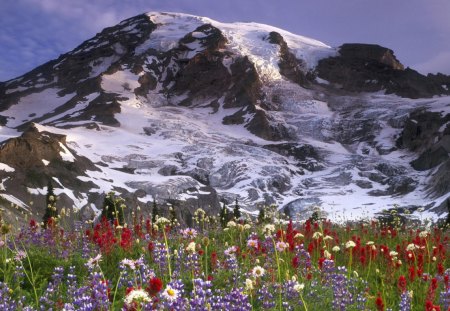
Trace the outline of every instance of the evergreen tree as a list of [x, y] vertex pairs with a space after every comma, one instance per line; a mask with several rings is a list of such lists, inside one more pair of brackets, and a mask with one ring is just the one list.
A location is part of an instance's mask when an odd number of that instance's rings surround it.
[[57, 218], [58, 214], [56, 206], [56, 199], [57, 199], [54, 193], [54, 189], [51, 180], [49, 180], [47, 186], [46, 203], [46, 207], [45, 212], [43, 218], [43, 223], [45, 228], [47, 228], [48, 224], [53, 221]]
[[124, 200], [120, 197], [116, 197], [113, 191], [111, 191], [106, 195], [104, 199], [101, 217], [103, 218], [104, 217], [111, 222], [114, 222], [116, 219], [118, 223], [121, 227], [124, 223], [124, 213], [123, 209], [125, 208]]
[[235, 204], [233, 211], [233, 215], [236, 220], [240, 219], [241, 215], [240, 207], [238, 203], [238, 199], [236, 197]]
[[158, 207], [156, 203], [156, 201], [154, 198], [153, 200], [152, 217], [152, 223], [155, 223], [157, 218], [158, 215], [159, 217], [159, 212]]
[[258, 219], [258, 223], [261, 224], [265, 222], [265, 217], [266, 219], [265, 213], [265, 209], [266, 208], [262, 207], [259, 210]]

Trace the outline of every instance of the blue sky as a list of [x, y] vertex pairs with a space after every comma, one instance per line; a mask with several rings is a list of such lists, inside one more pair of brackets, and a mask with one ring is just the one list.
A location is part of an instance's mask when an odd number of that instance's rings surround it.
[[442, 72], [450, 75], [450, 0], [444, 0], [250, 0], [83, 0], [0, 0], [0, 82], [23, 74], [41, 64], [71, 50], [100, 31], [105, 27], [114, 25], [124, 19], [147, 11], [167, 11], [187, 13], [209, 17], [223, 22], [244, 21], [251, 21], [273, 25], [301, 35], [312, 37], [332, 46], [338, 46], [346, 42], [376, 43], [393, 49], [401, 62], [424, 73], [431, 72]]

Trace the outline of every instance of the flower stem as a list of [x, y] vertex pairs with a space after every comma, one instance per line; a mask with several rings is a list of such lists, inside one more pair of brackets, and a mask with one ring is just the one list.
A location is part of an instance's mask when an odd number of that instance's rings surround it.
[[171, 258], [169, 248], [167, 237], [165, 229], [165, 227], [163, 227], [163, 232], [166, 249], [167, 259], [168, 263], [169, 277], [170, 281], [172, 281], [172, 275], [171, 262]]
[[114, 292], [113, 299], [111, 306], [112, 309], [114, 306], [115, 301], [118, 288], [119, 284], [120, 281], [123, 274], [123, 270], [122, 272], [120, 272], [115, 288]]
[[305, 311], [308, 311], [308, 309], [305, 301], [303, 297], [302, 293], [300, 293], [300, 298], [301, 300]]
[[[278, 280], [278, 284], [280, 287], [282, 282], [281, 278], [281, 274], [280, 263], [278, 252], [276, 248], [276, 244], [274, 239], [272, 238], [273, 243], [274, 247], [275, 257], [276, 255], [277, 272]], [[282, 296], [281, 287], [279, 290], [279, 307], [281, 311], [282, 309]]]

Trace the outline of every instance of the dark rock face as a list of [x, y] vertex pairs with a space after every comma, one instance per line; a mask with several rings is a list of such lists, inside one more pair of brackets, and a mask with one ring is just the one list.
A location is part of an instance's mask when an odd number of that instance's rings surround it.
[[280, 69], [280, 73], [285, 77], [293, 82], [305, 87], [309, 86], [312, 76], [308, 74], [305, 62], [304, 61], [297, 59], [294, 54], [289, 51], [288, 46], [286, 42], [282, 36], [277, 32], [270, 32], [267, 40], [271, 43], [279, 45], [280, 49], [280, 61], [278, 64]]
[[[156, 25], [151, 22], [146, 15], [143, 14], [123, 21], [117, 26], [106, 28], [100, 33], [93, 38], [84, 42], [73, 51], [60, 57], [57, 61], [58, 63], [55, 67], [58, 77], [58, 81], [68, 87], [75, 85], [81, 80], [88, 77], [92, 67], [98, 66], [102, 64], [102, 59], [109, 58], [113, 58], [117, 61], [122, 58], [132, 57], [132, 53], [134, 53], [135, 47], [147, 40], [153, 30], [156, 29]], [[132, 27], [140, 31], [132, 32], [126, 31], [127, 27]], [[109, 44], [98, 47], [98, 42], [108, 42]]]
[[421, 171], [438, 168], [431, 178], [430, 192], [435, 194], [442, 195], [449, 192], [449, 186], [450, 180], [449, 173], [450, 133], [450, 114], [443, 114], [436, 112], [423, 111], [419, 110], [410, 114], [406, 121], [402, 132], [397, 141], [397, 145], [402, 148], [406, 148], [419, 154], [418, 158], [411, 162], [411, 166], [416, 170]]
[[32, 126], [19, 137], [8, 140], [0, 146], [0, 161], [14, 167], [19, 167], [25, 170], [33, 168], [41, 168], [45, 166], [42, 161], [42, 159], [46, 159], [48, 161], [61, 160], [59, 153], [61, 149], [60, 143], [65, 144], [65, 136], [46, 132], [42, 135], [36, 127]]
[[[188, 49], [190, 49], [186, 46], [198, 40], [201, 45], [205, 50], [212, 51], [216, 51], [224, 48], [227, 41], [220, 30], [210, 24], [204, 24], [200, 26], [194, 31], [190, 33], [180, 40], [180, 44]], [[200, 38], [194, 37], [193, 33], [201, 33], [205, 35]]]
[[395, 56], [393, 51], [389, 49], [382, 47], [378, 45], [366, 44], [345, 44], [340, 47], [339, 53], [346, 58], [360, 59], [364, 59], [370, 61], [378, 62], [396, 70], [403, 70], [404, 66], [399, 62]]
[[[5, 179], [4, 186], [8, 188], [8, 193], [28, 203], [25, 199], [36, 201], [32, 208], [34, 212], [42, 213], [45, 205], [45, 196], [34, 197], [27, 191], [27, 187], [32, 188], [45, 188], [48, 182], [55, 176], [60, 184], [71, 189], [76, 189], [75, 196], [77, 196], [81, 193], [86, 193], [89, 189], [96, 188], [96, 185], [90, 181], [84, 182], [77, 178], [84, 175], [87, 170], [94, 171], [98, 170], [94, 164], [88, 159], [77, 155], [66, 146], [66, 136], [45, 132], [41, 132], [33, 125], [19, 137], [10, 139], [4, 142], [0, 147], [0, 161], [15, 169], [13, 172], [0, 171], [0, 178]], [[59, 195], [58, 206], [73, 206], [73, 199], [63, 193]], [[67, 155], [67, 151], [71, 153], [73, 157], [73, 162], [63, 158], [62, 153]]]
[[437, 195], [435, 196], [440, 196], [448, 194], [450, 194], [450, 160], [447, 159], [445, 162], [443, 162], [439, 169], [433, 174], [431, 178], [431, 182], [429, 188], [431, 193]]
[[415, 160], [411, 162], [412, 167], [417, 170], [420, 171], [428, 170], [437, 166], [449, 159], [449, 153], [448, 149], [447, 149], [442, 146], [438, 146], [440, 147], [435, 147], [424, 152]]
[[[190, 96], [180, 104], [188, 107], [192, 102], [192, 100], [202, 98], [208, 99], [212, 98], [215, 99], [220, 97], [229, 87], [232, 79], [230, 74], [223, 64], [224, 57], [229, 57], [228, 53], [217, 51], [225, 45], [226, 39], [222, 34], [220, 30], [208, 24], [206, 24], [197, 28], [194, 32], [190, 33], [180, 40], [180, 46], [177, 53], [182, 55], [187, 51], [193, 51], [188, 46], [192, 43], [197, 43], [203, 48], [194, 57], [186, 59], [179, 58], [178, 63], [180, 67], [174, 77], [175, 86], [168, 91], [171, 93], [180, 95], [188, 91]], [[194, 37], [192, 33], [201, 33], [205, 35], [200, 38]]]
[[450, 114], [443, 116], [437, 112], [423, 111], [419, 110], [410, 114], [404, 125], [401, 135], [397, 141], [397, 145], [402, 148], [406, 148], [412, 151], [421, 152], [432, 147], [435, 143], [446, 136], [450, 136], [450, 129], [448, 125], [441, 133], [440, 130], [443, 125], [450, 121]]
[[[56, 110], [39, 118], [35, 118], [17, 128], [22, 131], [26, 130], [32, 122], [39, 123], [48, 118], [65, 112], [73, 108], [87, 96], [96, 92], [102, 93], [95, 101], [91, 101], [88, 107], [80, 114], [75, 117], [68, 115], [60, 119], [66, 121], [95, 121], [113, 126], [119, 126], [118, 121], [114, 118], [114, 114], [120, 112], [120, 106], [114, 97], [103, 92], [100, 85], [101, 81], [100, 75], [106, 71], [111, 73], [120, 69], [120, 63], [128, 62], [133, 58], [136, 46], [147, 40], [151, 33], [157, 27], [144, 15], [140, 15], [126, 20], [116, 26], [107, 28], [93, 38], [84, 42], [71, 52], [62, 55], [57, 59], [44, 64], [29, 72], [19, 79], [8, 82], [8, 89], [17, 89], [17, 91], [1, 96], [0, 111], [3, 111], [18, 103], [21, 97], [50, 88], [60, 89], [59, 95], [75, 94], [72, 100], [61, 106]], [[125, 30], [130, 27], [134, 27], [139, 32], [130, 32]]]
[[[40, 132], [36, 127], [32, 126], [19, 137], [10, 139], [4, 142], [0, 147], [0, 162], [4, 163], [16, 169], [16, 174], [36, 174], [36, 178], [31, 181], [32, 186], [44, 187], [47, 183], [47, 179], [57, 174], [62, 182], [65, 179], [76, 179], [76, 176], [84, 175], [85, 170], [97, 170], [95, 166], [86, 158], [77, 156], [76, 154], [72, 154], [74, 161], [65, 161], [62, 156], [69, 149], [65, 146], [66, 140], [66, 136], [47, 132]], [[43, 160], [49, 161], [48, 165], [44, 164]]]
[[[303, 145], [299, 145], [296, 143], [283, 143], [279, 144], [264, 145], [264, 148], [277, 153], [283, 156], [292, 157], [299, 162], [296, 162], [298, 166], [311, 171], [317, 171], [322, 170], [323, 166], [319, 164], [321, 159], [317, 151], [313, 146], [305, 144]], [[312, 165], [312, 159], [316, 160], [318, 165]]]
[[284, 124], [278, 123], [273, 122], [271, 117], [263, 110], [255, 110], [253, 117], [246, 127], [250, 132], [262, 138], [270, 141], [274, 141], [286, 139], [290, 139], [291, 137]]
[[320, 60], [316, 70], [319, 77], [333, 83], [334, 87], [353, 92], [373, 92], [382, 90], [386, 90], [386, 93], [393, 93], [403, 97], [415, 98], [426, 97], [431, 97], [438, 94], [449, 94], [449, 91], [442, 87], [443, 83], [439, 82], [442, 77], [436, 78], [428, 78], [409, 68], [405, 69], [401, 63], [397, 60], [392, 50], [377, 45], [361, 44], [343, 44], [339, 50], [339, 56]]

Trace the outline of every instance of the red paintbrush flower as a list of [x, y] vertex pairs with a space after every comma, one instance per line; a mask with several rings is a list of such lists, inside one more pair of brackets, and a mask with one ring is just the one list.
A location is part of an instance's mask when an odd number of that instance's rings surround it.
[[375, 303], [378, 311], [384, 311], [384, 303], [380, 293], [378, 293]]
[[154, 277], [149, 280], [149, 284], [146, 289], [147, 292], [152, 296], [154, 296], [161, 291], [163, 287], [163, 283], [162, 280], [156, 277]]
[[407, 282], [405, 277], [402, 275], [401, 275], [398, 280], [398, 287], [399, 289], [402, 293], [406, 291]]
[[425, 304], [425, 311], [441, 311], [440, 306], [437, 305], [433, 305], [432, 301], [428, 300], [427, 300]]

